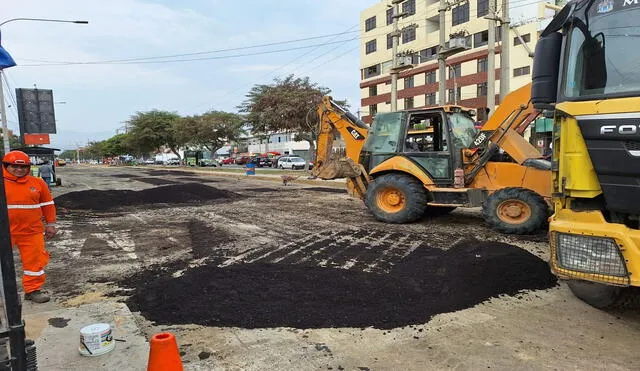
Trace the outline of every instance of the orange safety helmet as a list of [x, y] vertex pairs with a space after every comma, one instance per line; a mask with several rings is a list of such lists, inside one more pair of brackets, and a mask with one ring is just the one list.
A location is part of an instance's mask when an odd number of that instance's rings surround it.
[[29, 157], [25, 152], [15, 150], [9, 152], [4, 156], [2, 161], [4, 164], [23, 165], [31, 165]]

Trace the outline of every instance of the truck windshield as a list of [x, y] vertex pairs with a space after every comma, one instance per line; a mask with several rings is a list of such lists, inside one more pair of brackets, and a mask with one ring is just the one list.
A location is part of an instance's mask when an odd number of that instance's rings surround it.
[[597, 96], [602, 97], [610, 95], [618, 96], [627, 95], [640, 91], [640, 48], [634, 47], [640, 35], [640, 5], [633, 1], [594, 0], [585, 2], [582, 10], [578, 9], [576, 17], [571, 24], [569, 34], [568, 55], [565, 64], [565, 71], [563, 85], [564, 95], [569, 98], [573, 98]]
[[448, 115], [452, 136], [453, 146], [458, 150], [469, 147], [473, 141], [477, 133], [477, 130], [474, 125], [474, 121], [467, 114], [459, 112], [455, 112]]

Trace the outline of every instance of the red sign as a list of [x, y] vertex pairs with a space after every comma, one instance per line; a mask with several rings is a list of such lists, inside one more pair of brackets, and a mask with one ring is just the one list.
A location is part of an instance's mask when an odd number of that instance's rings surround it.
[[26, 134], [26, 132], [23, 136], [24, 144], [27, 145], [50, 144], [50, 138], [49, 134]]

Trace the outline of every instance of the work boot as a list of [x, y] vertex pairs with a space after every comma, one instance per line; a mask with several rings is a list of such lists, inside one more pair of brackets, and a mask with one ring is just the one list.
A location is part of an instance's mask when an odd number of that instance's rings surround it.
[[38, 290], [25, 294], [25, 300], [33, 301], [35, 303], [45, 303], [49, 301], [50, 297]]

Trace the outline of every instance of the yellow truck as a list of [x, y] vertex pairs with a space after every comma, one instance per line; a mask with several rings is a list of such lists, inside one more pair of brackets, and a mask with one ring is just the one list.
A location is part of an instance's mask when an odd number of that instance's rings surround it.
[[637, 303], [640, 283], [640, 44], [640, 4], [635, 0], [584, 0], [570, 2], [561, 10], [542, 33], [535, 50], [531, 97], [535, 107], [544, 111], [554, 122], [552, 149], [552, 197], [555, 211], [550, 221], [550, 264], [553, 272], [560, 278], [565, 279], [575, 295], [591, 305], [599, 308], [618, 307]]

